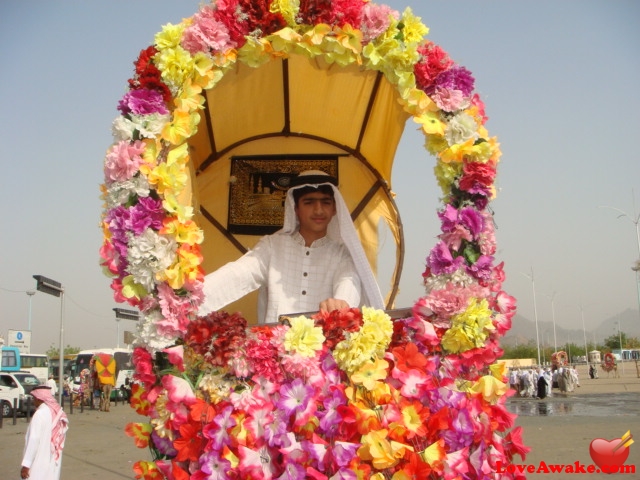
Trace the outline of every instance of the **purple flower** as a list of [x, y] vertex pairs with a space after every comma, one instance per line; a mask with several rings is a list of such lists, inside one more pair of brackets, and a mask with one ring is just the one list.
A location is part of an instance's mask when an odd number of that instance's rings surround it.
[[458, 210], [450, 204], [447, 204], [443, 212], [438, 213], [438, 216], [443, 224], [441, 228], [443, 232], [450, 232], [454, 230], [458, 222]]
[[280, 397], [277, 402], [276, 407], [280, 409], [290, 416], [295, 416], [295, 425], [303, 425], [316, 410], [316, 404], [313, 397], [314, 389], [310, 386], [305, 385], [301, 378], [297, 378], [290, 384], [283, 384], [280, 389]]
[[474, 264], [467, 267], [468, 273], [474, 277], [480, 280], [489, 280], [491, 277], [493, 260], [493, 256], [481, 255]]
[[353, 458], [357, 455], [357, 451], [360, 446], [360, 444], [353, 443], [340, 441], [336, 441], [333, 447], [332, 451], [334, 459], [336, 463], [339, 467], [347, 467], [350, 463]]
[[161, 229], [164, 216], [164, 210], [162, 206], [162, 202], [158, 199], [154, 199], [150, 197], [142, 197], [136, 205], [131, 208], [129, 221], [128, 225], [135, 235], [141, 235], [147, 228], [151, 228], [157, 231]]
[[301, 465], [297, 463], [290, 462], [286, 462], [284, 472], [276, 480], [303, 480], [307, 478], [305, 468]]
[[476, 209], [471, 207], [467, 207], [460, 210], [459, 215], [461, 224], [466, 227], [475, 239], [481, 233], [484, 227], [484, 219]]
[[458, 257], [454, 259], [447, 245], [443, 242], [439, 242], [431, 251], [427, 260], [427, 265], [430, 267], [431, 271], [434, 275], [445, 274], [449, 274], [453, 273], [460, 268], [464, 261], [464, 257]]
[[470, 71], [461, 66], [455, 66], [442, 72], [435, 78], [434, 82], [430, 87], [427, 92], [429, 95], [433, 93], [438, 86], [449, 90], [457, 90], [462, 92], [465, 97], [470, 97], [474, 89], [474, 83], [475, 81]]
[[207, 480], [225, 480], [229, 478], [226, 472], [231, 470], [231, 463], [225, 459], [220, 457], [217, 451], [212, 451], [202, 455], [199, 460], [200, 460], [201, 469], [203, 473], [208, 474], [204, 478]]
[[155, 90], [143, 88], [127, 92], [118, 104], [118, 110], [124, 115], [134, 114], [137, 115], [147, 115], [155, 113], [162, 114], [169, 114], [168, 110], [164, 102], [162, 94]]
[[175, 456], [177, 453], [173, 446], [173, 442], [168, 438], [163, 438], [157, 435], [155, 430], [151, 432], [151, 438], [154, 446], [161, 454], [169, 456]]
[[320, 420], [320, 427], [326, 436], [333, 437], [338, 430], [341, 417], [337, 410], [338, 407], [347, 403], [343, 392], [335, 388], [331, 393], [331, 396], [326, 396], [323, 402], [324, 411], [317, 413]]

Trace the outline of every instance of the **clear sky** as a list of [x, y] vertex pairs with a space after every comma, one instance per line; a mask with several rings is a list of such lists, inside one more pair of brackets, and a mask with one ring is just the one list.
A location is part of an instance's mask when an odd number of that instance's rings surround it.
[[[635, 218], [640, 212], [640, 157], [636, 144], [640, 135], [640, 3], [634, 0], [562, 2], [555, 1], [391, 0], [383, 2], [400, 11], [409, 5], [430, 29], [428, 37], [474, 74], [477, 91], [485, 100], [489, 133], [500, 138], [503, 154], [497, 177], [498, 197], [492, 204], [497, 224], [498, 260], [505, 262], [505, 289], [518, 299], [519, 313], [533, 320], [533, 283], [526, 275], [534, 274], [539, 320], [551, 320], [551, 295], [555, 292], [556, 323], [566, 328], [581, 328], [581, 304], [587, 329], [627, 309], [638, 310], [638, 296], [632, 264], [638, 257]], [[151, 44], [163, 24], [177, 22], [196, 13], [200, 0], [149, 0], [97, 2], [6, 0], [0, 3], [0, 144], [2, 224], [0, 231], [0, 331], [6, 338], [7, 330], [28, 328], [29, 299], [25, 292], [35, 288], [35, 273], [60, 281], [65, 289], [65, 343], [84, 348], [115, 346], [117, 328], [112, 307], [128, 308], [113, 301], [109, 284], [98, 266], [101, 240], [99, 188], [104, 154], [112, 141], [110, 127], [139, 51]], [[410, 120], [397, 153], [392, 180], [407, 239], [405, 267], [398, 306], [410, 306], [422, 293], [420, 274], [439, 229], [439, 194], [432, 171], [434, 161], [423, 148], [423, 137]], [[39, 292], [30, 300], [34, 352], [59, 344], [60, 300]], [[616, 218], [620, 213], [603, 205], [626, 211], [630, 217]], [[133, 327], [132, 322], [122, 321], [121, 331]]]

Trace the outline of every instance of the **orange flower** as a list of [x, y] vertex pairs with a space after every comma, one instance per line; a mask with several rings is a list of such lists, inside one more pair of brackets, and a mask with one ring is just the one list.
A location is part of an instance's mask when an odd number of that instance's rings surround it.
[[152, 480], [164, 480], [164, 476], [157, 467], [154, 462], [138, 461], [133, 466], [133, 470], [135, 474], [135, 479]]

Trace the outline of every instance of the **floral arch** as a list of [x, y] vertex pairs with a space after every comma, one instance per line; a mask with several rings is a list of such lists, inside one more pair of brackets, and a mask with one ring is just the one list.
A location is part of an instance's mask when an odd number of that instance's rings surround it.
[[[527, 450], [505, 406], [508, 391], [501, 366], [495, 363], [500, 356], [499, 339], [510, 327], [516, 301], [502, 290], [503, 266], [494, 262], [496, 248], [491, 210], [500, 145], [484, 129], [486, 118], [470, 72], [450, 59], [444, 50], [425, 38], [428, 28], [407, 8], [402, 14], [366, 0], [216, 0], [177, 25], [165, 25], [151, 46], [141, 52], [113, 125], [114, 141], [105, 158], [102, 266], [112, 280], [115, 299], [141, 309], [134, 359], [136, 370], [132, 406], [149, 421], [131, 424], [126, 429], [140, 447], [151, 447], [153, 459], [135, 463], [136, 478], [291, 478], [341, 479], [362, 478], [485, 478]], [[427, 258], [424, 276], [425, 294], [405, 317], [391, 319], [387, 313], [367, 308], [291, 320], [290, 325], [250, 327], [240, 315], [221, 312], [200, 319], [195, 315], [202, 300], [203, 264], [202, 243], [216, 232], [203, 224], [196, 183], [207, 165], [245, 142], [229, 129], [227, 147], [202, 149], [202, 132], [225, 132], [210, 127], [216, 120], [204, 114], [211, 104], [224, 101], [225, 95], [211, 95], [233, 76], [275, 65], [288, 75], [297, 66], [350, 71], [383, 88], [398, 108], [367, 127], [391, 136], [377, 159], [374, 139], [367, 147], [366, 128], [358, 131], [358, 150], [347, 141], [332, 143], [368, 167], [380, 161], [383, 168], [374, 168], [372, 196], [380, 195], [383, 213], [364, 205], [365, 218], [394, 211], [389, 192], [391, 163], [404, 121], [410, 117], [424, 130], [426, 150], [436, 158], [435, 174], [442, 191], [442, 206], [437, 213], [443, 230]], [[270, 132], [256, 130], [251, 140], [268, 140]], [[299, 133], [306, 140], [317, 135]]]

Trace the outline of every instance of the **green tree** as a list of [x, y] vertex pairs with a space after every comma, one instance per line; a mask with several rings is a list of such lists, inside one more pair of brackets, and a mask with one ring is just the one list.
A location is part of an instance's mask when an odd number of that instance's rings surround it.
[[623, 332], [613, 334], [604, 340], [604, 345], [611, 350], [616, 350], [621, 349], [620, 340], [622, 340], [622, 344], [626, 349], [628, 342], [627, 335]]
[[[59, 347], [51, 344], [49, 348], [46, 353], [49, 358], [57, 358], [59, 355]], [[76, 353], [80, 352], [81, 348], [77, 347], [73, 347], [68, 344], [64, 349], [64, 355], [76, 354]]]

